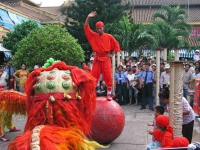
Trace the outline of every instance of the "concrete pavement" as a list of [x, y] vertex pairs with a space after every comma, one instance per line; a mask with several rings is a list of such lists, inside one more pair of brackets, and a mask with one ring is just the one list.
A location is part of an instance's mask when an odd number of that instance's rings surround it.
[[[122, 133], [116, 140], [111, 143], [109, 148], [106, 150], [144, 150], [146, 149], [146, 145], [150, 143], [151, 141], [151, 135], [147, 135], [147, 130], [152, 128], [153, 127], [148, 127], [147, 124], [148, 122], [152, 122], [154, 117], [153, 111], [147, 110], [144, 112], [140, 110], [140, 106], [129, 105], [127, 106], [122, 106], [125, 116], [125, 125], [124, 129]], [[22, 116], [13, 116], [14, 122], [16, 127], [21, 129], [23, 130], [26, 121], [26, 117]], [[193, 141], [200, 141], [200, 125], [196, 121], [194, 129], [195, 129], [193, 136]], [[22, 132], [9, 133], [7, 129], [6, 130], [6, 136], [12, 141], [15, 137], [17, 135], [24, 132], [20, 131]], [[7, 146], [5, 142], [0, 142], [0, 149], [6, 150]]]

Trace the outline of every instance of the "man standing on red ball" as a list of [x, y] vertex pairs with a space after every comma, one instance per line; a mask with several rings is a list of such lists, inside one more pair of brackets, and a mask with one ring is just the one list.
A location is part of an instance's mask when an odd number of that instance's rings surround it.
[[97, 80], [97, 83], [101, 73], [103, 75], [103, 79], [105, 82], [107, 86], [107, 98], [108, 100], [112, 100], [111, 94], [112, 88], [113, 82], [112, 84], [112, 79], [111, 64], [110, 57], [114, 57], [113, 56], [115, 52], [120, 52], [120, 48], [119, 44], [115, 38], [111, 35], [106, 33], [104, 33], [104, 23], [100, 21], [96, 23], [96, 29], [97, 33], [92, 31], [90, 28], [89, 23], [90, 18], [94, 17], [97, 14], [96, 11], [94, 11], [90, 13], [87, 18], [84, 25], [84, 31], [87, 38], [91, 46], [93, 51], [96, 52], [95, 59], [94, 57], [93, 67], [91, 73]]

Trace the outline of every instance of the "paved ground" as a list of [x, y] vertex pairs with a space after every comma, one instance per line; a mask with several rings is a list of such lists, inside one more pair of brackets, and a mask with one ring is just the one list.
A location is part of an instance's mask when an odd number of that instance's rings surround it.
[[[151, 136], [147, 134], [147, 130], [151, 128], [147, 126], [147, 123], [152, 121], [154, 117], [153, 112], [148, 110], [145, 113], [138, 109], [141, 107], [137, 106], [131, 105], [129, 106], [122, 106], [125, 116], [125, 125], [124, 129], [122, 133], [116, 140], [112, 142], [110, 146], [107, 150], [145, 150], [146, 145], [150, 143], [151, 139]], [[19, 128], [23, 130], [25, 122], [26, 122], [26, 117], [20, 116], [13, 116], [15, 125]], [[199, 141], [200, 137], [200, 124], [196, 122], [195, 123], [193, 138], [193, 141]], [[17, 134], [22, 133], [22, 131], [17, 133], [9, 133], [7, 129], [6, 132], [7, 130], [6, 136], [13, 140]], [[0, 149], [2, 149], [6, 150], [7, 146], [5, 142], [0, 142]]]

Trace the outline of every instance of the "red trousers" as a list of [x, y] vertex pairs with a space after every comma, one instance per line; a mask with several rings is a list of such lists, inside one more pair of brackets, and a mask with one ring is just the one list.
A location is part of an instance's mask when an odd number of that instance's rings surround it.
[[97, 79], [96, 84], [98, 84], [98, 81], [100, 77], [100, 75], [101, 73], [103, 77], [103, 81], [104, 80], [106, 85], [108, 86], [106, 87], [112, 87], [113, 83], [112, 82], [112, 71], [110, 58], [105, 58], [104, 56], [103, 60], [101, 57], [96, 56], [94, 60], [92, 69], [91, 74], [91, 75]]

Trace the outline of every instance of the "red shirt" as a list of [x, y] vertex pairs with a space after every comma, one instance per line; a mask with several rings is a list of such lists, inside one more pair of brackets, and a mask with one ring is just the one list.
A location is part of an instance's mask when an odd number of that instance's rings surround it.
[[120, 48], [119, 44], [115, 38], [111, 35], [106, 33], [103, 33], [101, 37], [98, 33], [94, 32], [91, 30], [89, 25], [84, 25], [84, 31], [87, 38], [93, 50], [94, 51], [98, 53], [108, 53], [112, 50], [114, 50], [116, 52], [120, 52]]
[[168, 131], [161, 132], [159, 129], [157, 129], [153, 131], [153, 135], [155, 139], [156, 140], [160, 142], [161, 142], [162, 146], [162, 148], [172, 148], [173, 144], [173, 134]]

